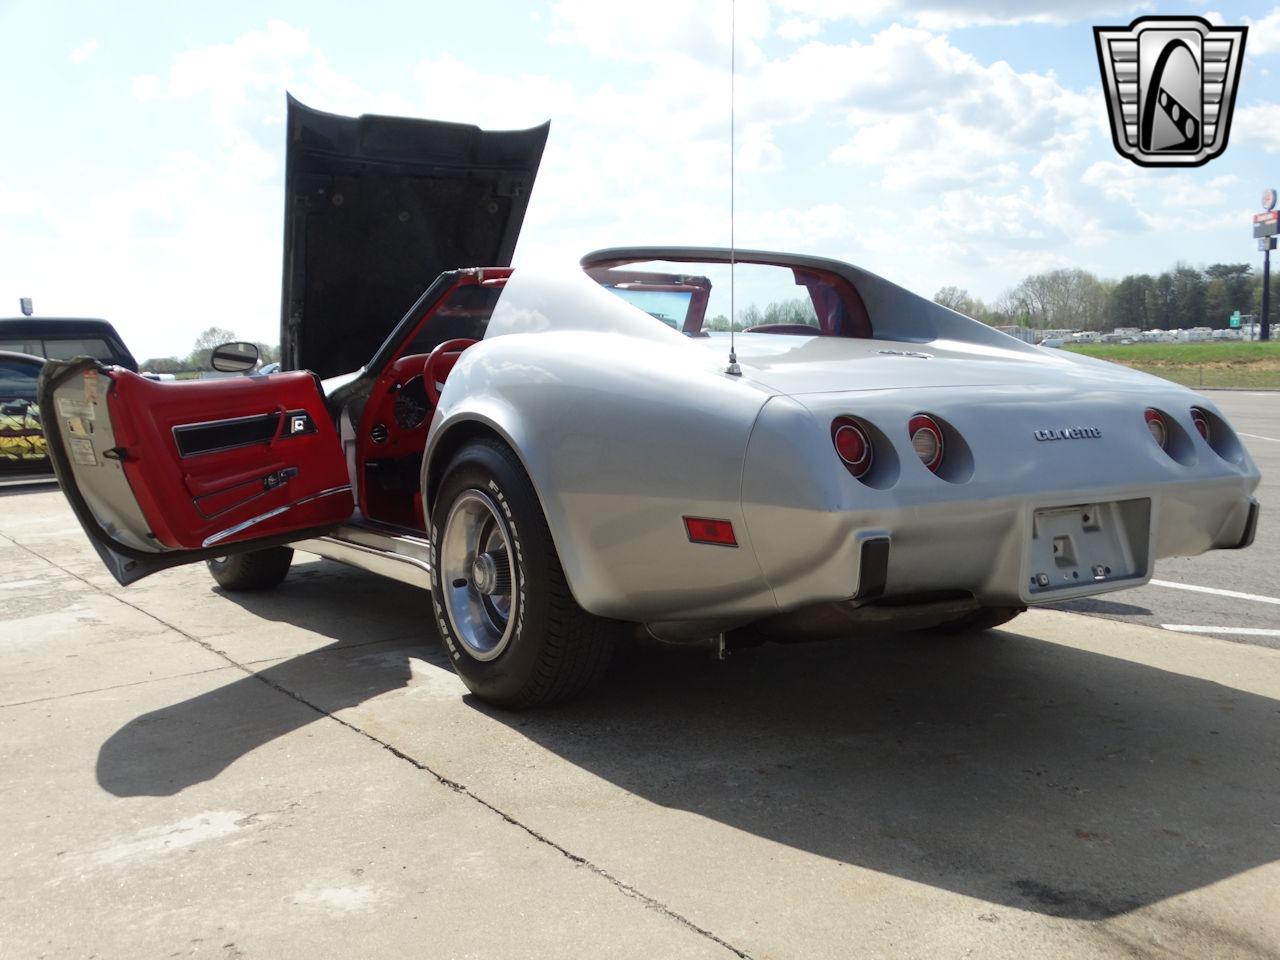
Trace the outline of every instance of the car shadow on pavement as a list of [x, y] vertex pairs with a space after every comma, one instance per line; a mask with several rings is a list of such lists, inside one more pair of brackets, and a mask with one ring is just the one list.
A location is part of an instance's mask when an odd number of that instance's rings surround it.
[[333, 641], [322, 647], [266, 666], [183, 701], [149, 712], [132, 720], [105, 741], [99, 751], [96, 772], [99, 786], [118, 797], [173, 795], [190, 786], [213, 779], [237, 759], [270, 742], [333, 713], [405, 686], [410, 677], [408, 651], [450, 669], [429, 625], [429, 599], [421, 590], [326, 562], [299, 563], [279, 589], [254, 593], [219, 593], [264, 621], [281, 622]]
[[[506, 713], [467, 697], [470, 707], [510, 727], [515, 734], [637, 797], [693, 813], [788, 847], [993, 902], [1063, 918], [1103, 919], [1183, 893], [1280, 859], [1280, 701], [1191, 676], [1019, 635], [1016, 621], [1002, 631], [953, 638], [891, 637], [752, 649], [720, 662], [686, 649], [628, 647], [597, 692], [577, 703], [526, 713]], [[117, 796], [168, 795], [216, 776], [239, 757], [317, 719], [408, 684], [410, 657], [450, 669], [439, 642], [402, 639], [369, 645], [369, 620], [395, 634], [425, 621], [417, 591], [360, 574], [362, 618], [342, 619], [351, 584], [336, 592], [331, 583], [229, 598], [268, 619], [289, 620], [333, 639], [332, 643], [130, 721], [101, 746], [98, 783]], [[430, 697], [408, 708], [423, 711], [421, 746], [396, 745], [432, 765]], [[534, 799], [552, 805], [570, 802], [557, 794]], [[448, 771], [467, 783], [468, 770]]]
[[1097, 615], [1107, 617], [1149, 616], [1153, 613], [1149, 608], [1127, 603], [1090, 597], [1071, 600], [1046, 605], [1046, 609], [1053, 609], [1071, 612]]
[[631, 657], [596, 698], [524, 716], [474, 706], [575, 765], [653, 803], [690, 812], [799, 850], [987, 900], [1055, 916], [1085, 919], [1110, 917], [1218, 881], [1280, 857], [1280, 702], [1186, 675], [1018, 635], [1006, 630], [958, 638], [894, 637], [744, 651], [722, 664], [661, 651]]

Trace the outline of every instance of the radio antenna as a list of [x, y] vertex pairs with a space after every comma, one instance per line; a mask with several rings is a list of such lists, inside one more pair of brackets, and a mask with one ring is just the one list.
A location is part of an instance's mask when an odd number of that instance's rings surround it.
[[729, 255], [730, 275], [730, 328], [731, 338], [728, 367], [725, 372], [729, 375], [740, 376], [741, 370], [736, 357], [736, 309], [735, 194], [735, 90], [736, 68], [736, 0], [730, 0], [731, 10], [730, 55], [730, 235]]

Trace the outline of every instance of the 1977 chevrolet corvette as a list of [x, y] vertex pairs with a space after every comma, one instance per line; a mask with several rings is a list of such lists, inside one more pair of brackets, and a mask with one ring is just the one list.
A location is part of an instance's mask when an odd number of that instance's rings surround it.
[[[518, 708], [578, 693], [602, 672], [620, 629], [642, 625], [661, 640], [790, 640], [889, 629], [980, 629], [1004, 622], [1028, 606], [1142, 585], [1157, 558], [1248, 546], [1256, 529], [1258, 469], [1214, 403], [1175, 384], [1080, 356], [1028, 346], [848, 264], [814, 257], [736, 250], [738, 317], [735, 364], [724, 328], [730, 254], [726, 249], [650, 248], [600, 250], [563, 275], [500, 266], [510, 258], [547, 129], [510, 133], [392, 118], [339, 119], [290, 102], [283, 347], [287, 372], [197, 382], [155, 382], [89, 359], [47, 365], [39, 396], [52, 458], [64, 492], [103, 560], [123, 585], [170, 566], [204, 560], [224, 589], [259, 589], [281, 582], [295, 547], [429, 589], [436, 625], [464, 682], [485, 700]], [[415, 282], [439, 274], [391, 330], [385, 320]]]

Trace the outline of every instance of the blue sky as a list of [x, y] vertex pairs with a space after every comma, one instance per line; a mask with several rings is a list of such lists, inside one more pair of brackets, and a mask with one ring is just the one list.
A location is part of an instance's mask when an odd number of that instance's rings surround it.
[[[6, 129], [0, 159], [0, 315], [16, 311], [18, 296], [33, 296], [39, 313], [107, 316], [142, 357], [186, 352], [199, 330], [214, 324], [273, 343], [278, 335], [285, 90], [315, 107], [341, 113], [403, 113], [514, 129], [552, 120], [551, 138], [517, 253], [517, 265], [569, 264], [589, 248], [630, 243], [726, 243], [728, 239], [728, 0], [611, 4], [590, 0], [476, 4], [220, 3], [215, 5], [0, 2], [0, 103]], [[1264, 186], [1276, 185], [1280, 150], [1280, 5], [1104, 3], [1089, 0], [738, 0], [737, 242], [846, 258], [925, 294], [952, 283], [990, 300], [1030, 271], [1074, 265], [1111, 277], [1188, 262], [1257, 261], [1247, 224]], [[1091, 31], [1094, 24], [1124, 24], [1144, 13], [1189, 14], [1251, 27], [1230, 145], [1225, 155], [1197, 170], [1148, 170], [1119, 158], [1111, 147]]]

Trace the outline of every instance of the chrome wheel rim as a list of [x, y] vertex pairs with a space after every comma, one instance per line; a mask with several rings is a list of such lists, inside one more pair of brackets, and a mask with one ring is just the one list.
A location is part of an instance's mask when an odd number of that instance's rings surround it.
[[475, 659], [487, 662], [499, 656], [510, 642], [515, 623], [513, 615], [519, 596], [518, 566], [507, 525], [493, 501], [480, 490], [467, 490], [453, 503], [445, 522], [438, 554], [444, 605], [455, 636]]

